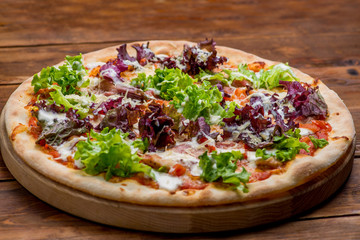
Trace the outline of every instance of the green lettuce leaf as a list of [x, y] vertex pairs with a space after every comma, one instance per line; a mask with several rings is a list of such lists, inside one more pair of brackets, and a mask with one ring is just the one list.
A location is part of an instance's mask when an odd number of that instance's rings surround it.
[[169, 101], [184, 117], [193, 121], [200, 117], [204, 117], [207, 123], [212, 124], [218, 124], [225, 117], [231, 116], [235, 108], [235, 105], [231, 105], [227, 111], [219, 104], [222, 100], [222, 94], [216, 86], [212, 86], [210, 81], [216, 79], [222, 81], [227, 81], [222, 73], [216, 74], [212, 74], [202, 70], [197, 77], [202, 80], [202, 85], [196, 84], [196, 81], [189, 75], [176, 68], [174, 69], [155, 69], [155, 76], [147, 76], [143, 73], [140, 73], [137, 78], [132, 79], [131, 85], [142, 89], [143, 90], [147, 90], [152, 88], [158, 90], [161, 98]]
[[139, 73], [137, 77], [132, 79], [131, 84], [133, 86], [142, 89], [144, 91], [148, 90], [148, 89], [150, 86], [150, 82], [152, 78], [151, 76], [147, 77], [145, 73]]
[[248, 192], [246, 184], [249, 180], [250, 174], [243, 167], [241, 172], [235, 172], [237, 168], [237, 161], [242, 159], [242, 155], [240, 151], [235, 151], [216, 154], [218, 153], [215, 151], [211, 153], [211, 156], [208, 155], [206, 150], [202, 155], [198, 156], [200, 160], [199, 165], [202, 170], [201, 179], [207, 182], [213, 182], [221, 180], [224, 183], [230, 184], [236, 187], [236, 189], [240, 190], [244, 192]]
[[268, 70], [264, 71], [265, 70], [260, 70], [260, 76], [258, 80], [258, 87], [255, 88], [259, 88], [272, 89], [279, 86], [279, 81], [298, 81], [298, 79], [293, 72], [290, 67], [286, 64], [281, 63], [276, 65], [270, 66]]
[[280, 63], [276, 65], [271, 66], [266, 70], [261, 69], [257, 74], [251, 70], [247, 69], [247, 64], [240, 64], [238, 67], [238, 71], [224, 70], [225, 73], [229, 76], [228, 79], [231, 82], [236, 79], [239, 80], [247, 80], [252, 82], [254, 88], [258, 89], [261, 88], [268, 89], [272, 89], [279, 86], [279, 81], [297, 81], [299, 80], [295, 75], [291, 69], [287, 64]]
[[229, 85], [229, 81], [225, 76], [224, 74], [219, 72], [220, 73], [214, 73], [207, 70], [200, 69], [200, 70], [199, 74], [194, 77], [200, 81], [200, 82], [207, 81], [211, 82], [216, 84], [218, 80], [219, 81], [224, 85], [227, 86]]
[[37, 93], [41, 89], [48, 88], [56, 83], [57, 85], [61, 87], [61, 91], [64, 95], [73, 94], [79, 94], [79, 87], [85, 87], [89, 85], [89, 80], [84, 81], [83, 77], [86, 75], [86, 71], [84, 67], [82, 62], [82, 58], [81, 54], [76, 56], [65, 56], [65, 62], [62, 66], [56, 67], [48, 67], [41, 70], [40, 75], [36, 74], [33, 77], [31, 84], [34, 88], [34, 92]]
[[215, 124], [222, 120], [221, 118], [215, 116], [221, 116], [225, 110], [219, 104], [222, 100], [222, 94], [215, 85], [215, 87], [211, 86], [210, 82], [205, 81], [199, 86], [194, 84], [189, 86], [184, 90], [176, 93], [172, 102], [171, 102], [178, 111], [183, 114], [185, 118], [189, 119], [194, 121], [201, 116], [205, 118], [206, 122], [210, 124]]
[[52, 91], [49, 93], [51, 98], [53, 102], [60, 106], [61, 105], [63, 105], [65, 107], [65, 111], [68, 111], [68, 109], [73, 108], [74, 110], [78, 110], [75, 112], [80, 115], [81, 118], [85, 118], [86, 117], [88, 112], [89, 112], [89, 106], [87, 107], [83, 107], [80, 102], [81, 101], [77, 102], [72, 98], [68, 100], [61, 90], [61, 87], [56, 85], [52, 85], [48, 88], [56, 91]]
[[108, 180], [113, 176], [125, 177], [129, 177], [136, 173], [142, 172], [148, 176], [153, 177], [151, 171], [151, 167], [144, 164], [140, 163], [140, 158], [137, 154], [138, 149], [134, 146], [139, 146], [138, 142], [135, 143], [127, 139], [128, 134], [115, 129], [109, 130], [108, 128], [104, 128], [99, 134], [92, 130], [86, 141], [79, 141], [76, 146], [77, 150], [74, 157], [76, 159], [80, 159], [85, 166], [84, 171], [91, 175], [97, 175], [103, 172], [106, 172], [105, 179]]
[[310, 139], [313, 144], [315, 149], [322, 148], [329, 144], [327, 140], [325, 139], [318, 139], [312, 136], [309, 136]]
[[303, 149], [308, 152], [309, 147], [310, 146], [305, 143], [299, 140], [301, 137], [299, 128], [294, 131], [290, 129], [290, 130], [286, 132], [281, 136], [275, 136], [273, 139], [274, 144], [271, 146], [275, 149], [276, 149], [275, 153], [270, 153], [265, 149], [257, 149], [256, 153], [256, 157], [261, 157], [265, 160], [271, 157], [275, 157], [277, 160], [282, 161], [282, 162], [291, 160], [299, 153], [301, 149]]
[[166, 100], [172, 100], [176, 93], [180, 91], [185, 89], [188, 85], [193, 85], [194, 81], [188, 74], [182, 72], [180, 69], [176, 68], [170, 69], [165, 68], [163, 69], [155, 69], [155, 75], [151, 76], [147, 76], [143, 73], [139, 74], [138, 77], [132, 80], [131, 85], [143, 89], [141, 90], [146, 90], [150, 88], [156, 89], [160, 91], [160, 97]]

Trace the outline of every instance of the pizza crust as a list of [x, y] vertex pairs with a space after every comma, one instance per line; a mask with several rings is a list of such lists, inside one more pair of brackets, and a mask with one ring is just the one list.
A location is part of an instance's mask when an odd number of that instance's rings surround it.
[[[265, 180], [248, 184], [249, 193], [245, 193], [216, 188], [211, 184], [203, 190], [183, 190], [173, 193], [160, 189], [154, 189], [139, 184], [133, 180], [126, 180], [120, 183], [106, 182], [102, 176], [90, 176], [82, 171], [68, 168], [54, 161], [51, 156], [42, 152], [31, 135], [26, 132], [19, 133], [12, 142], [15, 152], [31, 167], [48, 178], [70, 187], [98, 197], [113, 200], [145, 205], [170, 206], [198, 206], [219, 205], [238, 202], [244, 202], [271, 196], [287, 191], [308, 181], [337, 162], [349, 148], [355, 136], [355, 130], [351, 114], [336, 93], [328, 88], [319, 80], [319, 89], [327, 104], [330, 116], [328, 120], [333, 129], [327, 146], [316, 152], [315, 156], [301, 156], [292, 161], [286, 172], [280, 175], [273, 175]], [[9, 137], [19, 123], [27, 125], [30, 117], [28, 111], [24, 108], [31, 99], [30, 91], [32, 91], [31, 82], [32, 78], [29, 78], [12, 94], [4, 108], [6, 129]], [[230, 48], [217, 46], [218, 55], [228, 57], [233, 63], [250, 63], [256, 61], [262, 61], [269, 65], [277, 64], [277, 62], [270, 61], [242, 51]], [[196, 44], [186, 41], [150, 41], [150, 48], [157, 54], [172, 54], [177, 55], [181, 53], [184, 44]], [[116, 57], [116, 50], [117, 46], [108, 48], [83, 55], [85, 64], [91, 62], [104, 62], [110, 58]], [[310, 84], [315, 80], [299, 70], [293, 69], [298, 78]], [[130, 47], [133, 43], [128, 43], [128, 51], [130, 55], [135, 55], [135, 50]]]

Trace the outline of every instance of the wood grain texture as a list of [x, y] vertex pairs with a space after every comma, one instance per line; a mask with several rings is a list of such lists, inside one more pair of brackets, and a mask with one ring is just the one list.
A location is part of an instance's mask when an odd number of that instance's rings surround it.
[[[106, 4], [99, 0], [87, 1], [72, 1], [68, 0], [54, 1], [21, 1], [3, 0], [0, 6], [0, 21], [1, 25], [0, 46], [34, 45], [45, 44], [120, 41], [118, 40], [180, 39], [185, 38], [199, 40], [207, 36], [217, 38], [230, 38], [237, 36], [264, 38], [291, 36], [301, 39], [311, 36], [331, 35], [336, 38], [340, 32], [343, 36], [358, 31], [358, 23], [360, 19], [358, 12], [360, 5], [358, 1], [337, 1], [330, 4], [325, 1], [294, 1], [225, 1], [152, 1], [118, 1]], [[26, 4], [27, 8], [21, 7]]]
[[[356, 215], [325, 218], [315, 218], [311, 220], [301, 220], [291, 219], [278, 223], [246, 230], [206, 234], [185, 235], [177, 234], [162, 234], [134, 231], [97, 224], [75, 217], [54, 208], [39, 200], [23, 188], [16, 182], [4, 182], [0, 184], [0, 200], [2, 203], [0, 206], [0, 233], [1, 239], [23, 239], [31, 236], [31, 239], [122, 239], [205, 239], [213, 238], [230, 239], [257, 239], [261, 238], [266, 239], [338, 239], [336, 232], [342, 229], [343, 239], [355, 239], [359, 236], [360, 222], [360, 216]], [[315, 230], [322, 235], [315, 234]], [[329, 226], [337, 226], [330, 229]], [[9, 209], [11, 209], [11, 213], [9, 215]], [[37, 231], [33, 229], [42, 229]]]

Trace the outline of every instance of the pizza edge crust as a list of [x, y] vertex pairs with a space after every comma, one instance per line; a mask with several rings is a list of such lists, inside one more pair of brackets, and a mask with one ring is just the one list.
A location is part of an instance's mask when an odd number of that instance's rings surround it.
[[[31, 135], [26, 132], [17, 134], [14, 141], [10, 140], [17, 155], [32, 168], [50, 179], [67, 186], [87, 193], [94, 196], [111, 200], [147, 205], [168, 206], [196, 206], [219, 205], [238, 202], [244, 202], [262, 198], [277, 193], [281, 193], [296, 187], [310, 179], [318, 173], [325, 170], [337, 162], [350, 146], [355, 136], [354, 124], [350, 113], [338, 95], [319, 81], [319, 87], [322, 95], [328, 105], [330, 116], [328, 120], [334, 130], [332, 136], [340, 137], [329, 141], [329, 145], [317, 151], [314, 157], [299, 156], [291, 163], [286, 172], [280, 175], [274, 175], [263, 181], [248, 184], [249, 193], [245, 193], [216, 188], [211, 184], [203, 190], [179, 191], [172, 193], [165, 190], [150, 188], [140, 184], [133, 180], [126, 180], [120, 183], [106, 182], [102, 176], [90, 176], [80, 170], [71, 169], [52, 160], [52, 157], [42, 152]], [[32, 78], [29, 78], [11, 95], [4, 109], [5, 113], [5, 121], [8, 137], [12, 135], [13, 129], [20, 123], [28, 126], [29, 112], [23, 108], [30, 100], [31, 82]], [[270, 66], [277, 63], [239, 50], [226, 47], [217, 46], [218, 55], [224, 55], [237, 64], [246, 62], [263, 61]], [[156, 54], [165, 53], [180, 54], [184, 44], [195, 44], [187, 41], [150, 41], [150, 47]], [[89, 53], [83, 54], [84, 62], [103, 61], [116, 56], [116, 46]], [[294, 68], [295, 74], [303, 81], [311, 84], [314, 80], [310, 76]], [[130, 56], [136, 53], [130, 46], [135, 43], [128, 43], [128, 49]]]

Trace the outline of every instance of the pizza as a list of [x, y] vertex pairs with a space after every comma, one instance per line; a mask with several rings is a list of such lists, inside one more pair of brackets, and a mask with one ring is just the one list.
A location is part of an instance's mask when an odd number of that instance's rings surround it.
[[207, 39], [198, 43], [183, 41], [153, 41], [124, 44], [77, 56], [66, 56], [65, 60], [57, 65], [45, 68], [24, 82], [10, 97], [4, 109], [6, 129], [15, 152], [30, 167], [50, 179], [72, 188], [100, 198], [143, 205], [189, 207], [194, 206], [211, 206], [244, 202], [276, 196], [307, 182], [335, 164], [349, 149], [355, 137], [354, 124], [350, 113], [340, 98], [321, 82], [284, 63], [270, 61], [242, 51], [226, 47], [216, 46], [215, 41]]

